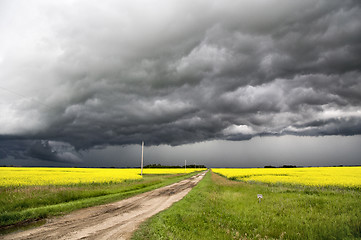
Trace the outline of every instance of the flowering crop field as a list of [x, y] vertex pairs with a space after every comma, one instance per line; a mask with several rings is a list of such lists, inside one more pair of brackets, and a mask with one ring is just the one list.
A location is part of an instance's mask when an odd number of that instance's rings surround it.
[[221, 174], [229, 178], [245, 181], [253, 181], [271, 183], [275, 183], [279, 182], [282, 183], [297, 184], [313, 186], [333, 186], [342, 187], [361, 188], [361, 167], [312, 167], [308, 168], [249, 168], [245, 169], [217, 168], [212, 169], [213, 172]]
[[[239, 181], [232, 181], [209, 171], [203, 179], [188, 195], [176, 204], [151, 218], [141, 225], [139, 230], [131, 238], [135, 240], [178, 239], [298, 239], [361, 239], [361, 210], [360, 206], [361, 188], [318, 187], [292, 184], [245, 184]], [[225, 175], [232, 176], [250, 176], [254, 174], [271, 178], [277, 174], [293, 176], [292, 182], [312, 179], [324, 183], [332, 175], [333, 185], [349, 178], [360, 178], [360, 168], [300, 168], [298, 169], [211, 169], [215, 172], [220, 172]], [[258, 194], [262, 194], [262, 201], [258, 200]], [[276, 181], [283, 179], [279, 177]]]
[[191, 173], [197, 171], [203, 171], [207, 169], [205, 168], [187, 168], [186, 170], [182, 168], [147, 168], [143, 169], [143, 174], [178, 174]]
[[[121, 182], [125, 180], [132, 180], [141, 179], [140, 173], [140, 169], [113, 169], [91, 168], [46, 168], [0, 167], [0, 187], [17, 186], [44, 185], [69, 185], [76, 184], [99, 183]], [[183, 169], [143, 169], [143, 174], [167, 174], [190, 173], [201, 169], [187, 169], [187, 172]]]
[[3, 233], [2, 230], [8, 231], [2, 226], [8, 226], [25, 221], [30, 221], [63, 214], [77, 209], [116, 201], [177, 182], [195, 175], [200, 169], [163, 169], [143, 169], [144, 176], [140, 176], [141, 168], [132, 169], [78, 168], [50, 168], [0, 167], [0, 240]]
[[138, 169], [106, 169], [84, 168], [32, 168], [2, 167], [0, 170], [0, 186], [17, 186], [40, 185], [66, 185], [86, 183], [96, 183], [117, 182], [121, 182], [128, 179], [141, 179], [140, 172]]

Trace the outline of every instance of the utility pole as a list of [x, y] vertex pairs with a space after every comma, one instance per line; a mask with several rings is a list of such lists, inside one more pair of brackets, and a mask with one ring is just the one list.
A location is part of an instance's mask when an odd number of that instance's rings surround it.
[[186, 170], [186, 159], [185, 161], [185, 172]]
[[143, 173], [143, 160], [144, 146], [144, 141], [142, 141], [142, 147], [141, 162], [141, 177]]

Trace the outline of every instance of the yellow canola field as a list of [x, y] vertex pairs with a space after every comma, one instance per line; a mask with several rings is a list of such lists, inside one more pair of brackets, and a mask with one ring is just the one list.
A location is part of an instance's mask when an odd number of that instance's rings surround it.
[[249, 181], [254, 181], [270, 183], [282, 183], [299, 184], [313, 186], [333, 186], [344, 187], [361, 188], [361, 167], [312, 167], [308, 168], [261, 168], [234, 169], [216, 168], [212, 169], [213, 172], [219, 173], [229, 178], [234, 178], [238, 180]]
[[0, 186], [14, 186], [37, 185], [67, 185], [83, 183], [92, 183], [121, 182], [128, 179], [141, 179], [140, 173], [140, 169], [107, 169], [85, 168], [40, 168], [10, 167], [0, 167]]
[[[125, 180], [130, 180], [143, 179], [140, 175], [140, 169], [120, 169], [86, 168], [37, 168], [15, 167], [0, 167], [0, 187], [17, 186], [42, 185], [65, 185], [93, 183], [98, 183], [121, 182]], [[169, 174], [188, 173], [200, 170], [200, 169], [177, 169], [165, 169], [143, 169], [143, 174]]]

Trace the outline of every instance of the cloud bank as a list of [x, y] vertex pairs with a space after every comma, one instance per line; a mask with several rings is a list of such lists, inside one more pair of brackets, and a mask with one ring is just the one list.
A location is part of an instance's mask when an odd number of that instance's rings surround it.
[[218, 139], [245, 140], [257, 136], [286, 134], [311, 136], [334, 135], [361, 135], [361, 1], [312, 0], [300, 1], [282, 0], [260, 1], [111, 1], [104, 1], [62, 1], [58, 2], [40, 1], [1, 1], [0, 6], [0, 133], [1, 155], [15, 155], [17, 151], [8, 149], [19, 148], [27, 156], [51, 159], [55, 161], [79, 161], [76, 155], [61, 156], [54, 154], [50, 143], [69, 144], [78, 150], [102, 146], [134, 144], [145, 140], [148, 145], [170, 144], [175, 145]]

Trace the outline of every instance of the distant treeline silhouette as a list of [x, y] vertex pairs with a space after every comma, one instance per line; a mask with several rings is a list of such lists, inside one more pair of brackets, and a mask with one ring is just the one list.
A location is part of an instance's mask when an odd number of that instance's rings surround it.
[[293, 165], [285, 165], [277, 167], [275, 166], [270, 165], [268, 166], [264, 166], [264, 168], [297, 168], [297, 166]]
[[[186, 166], [182, 165], [184, 166], [174, 165], [170, 166], [158, 164], [150, 164], [143, 167], [146, 168], [183, 168]], [[206, 166], [204, 165], [193, 164], [189, 165], [186, 165], [187, 168], [206, 168]]]

